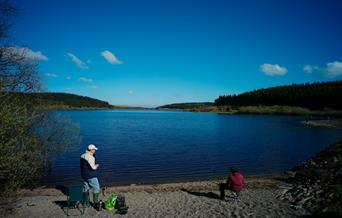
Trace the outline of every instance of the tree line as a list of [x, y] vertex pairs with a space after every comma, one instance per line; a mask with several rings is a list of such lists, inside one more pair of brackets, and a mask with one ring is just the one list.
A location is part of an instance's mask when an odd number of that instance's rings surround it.
[[20, 98], [24, 99], [24, 98], [32, 100], [39, 100], [42, 106], [49, 107], [59, 107], [64, 108], [62, 107], [79, 108], [113, 108], [113, 106], [108, 103], [108, 102], [92, 98], [86, 96], [74, 95], [76, 94], [62, 93], [41, 92], [39, 93], [12, 93], [10, 94], [16, 95]]
[[327, 108], [338, 110], [342, 109], [342, 81], [335, 81], [331, 82], [322, 82], [299, 84], [295, 84], [284, 86], [279, 86], [268, 88], [259, 89], [252, 91], [236, 95], [227, 95], [219, 96], [215, 101], [215, 106], [256, 106], [261, 105], [265, 106], [280, 105], [303, 107], [316, 110]]

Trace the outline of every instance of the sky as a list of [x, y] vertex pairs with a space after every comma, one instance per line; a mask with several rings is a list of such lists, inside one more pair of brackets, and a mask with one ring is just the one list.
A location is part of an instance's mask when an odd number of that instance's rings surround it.
[[43, 79], [44, 88], [51, 92], [63, 92], [87, 96], [107, 101], [115, 105], [154, 107], [166, 104], [184, 102], [213, 102], [219, 95], [237, 94], [256, 89], [288, 84], [342, 80], [342, 1], [338, 0], [204, 0], [127, 0], [123, 1], [107, 0], [29, 0], [11, 0], [19, 10], [12, 31], [18, 49], [24, 49], [28, 58], [39, 60], [39, 72]]

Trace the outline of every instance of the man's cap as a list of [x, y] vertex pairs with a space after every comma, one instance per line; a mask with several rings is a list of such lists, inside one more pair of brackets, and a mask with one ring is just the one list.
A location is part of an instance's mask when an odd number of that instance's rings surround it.
[[95, 145], [91, 144], [88, 146], [88, 150], [98, 150], [98, 149]]

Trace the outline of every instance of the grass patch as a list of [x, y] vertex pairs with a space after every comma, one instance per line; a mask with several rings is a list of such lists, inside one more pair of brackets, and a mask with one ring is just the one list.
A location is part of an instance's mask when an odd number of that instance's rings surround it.
[[342, 116], [342, 110], [334, 110], [327, 108], [320, 110], [312, 110], [307, 108], [291, 106], [285, 106], [276, 105], [272, 106], [233, 106], [235, 107], [229, 106], [200, 106], [186, 109], [185, 111], [200, 112], [211, 112], [215, 113], [236, 114], [260, 114], [281, 115], [309, 115], [332, 116]]

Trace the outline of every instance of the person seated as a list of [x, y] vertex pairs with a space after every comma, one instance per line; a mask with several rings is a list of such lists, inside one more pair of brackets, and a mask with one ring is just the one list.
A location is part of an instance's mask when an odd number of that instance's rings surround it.
[[237, 197], [239, 193], [240, 193], [244, 186], [245, 185], [244, 178], [240, 172], [234, 167], [234, 166], [230, 168], [231, 174], [227, 179], [227, 182], [225, 183], [221, 183], [219, 184], [220, 192], [220, 196], [221, 200], [224, 200], [225, 194], [225, 190], [227, 189], [233, 191], [236, 195]]

